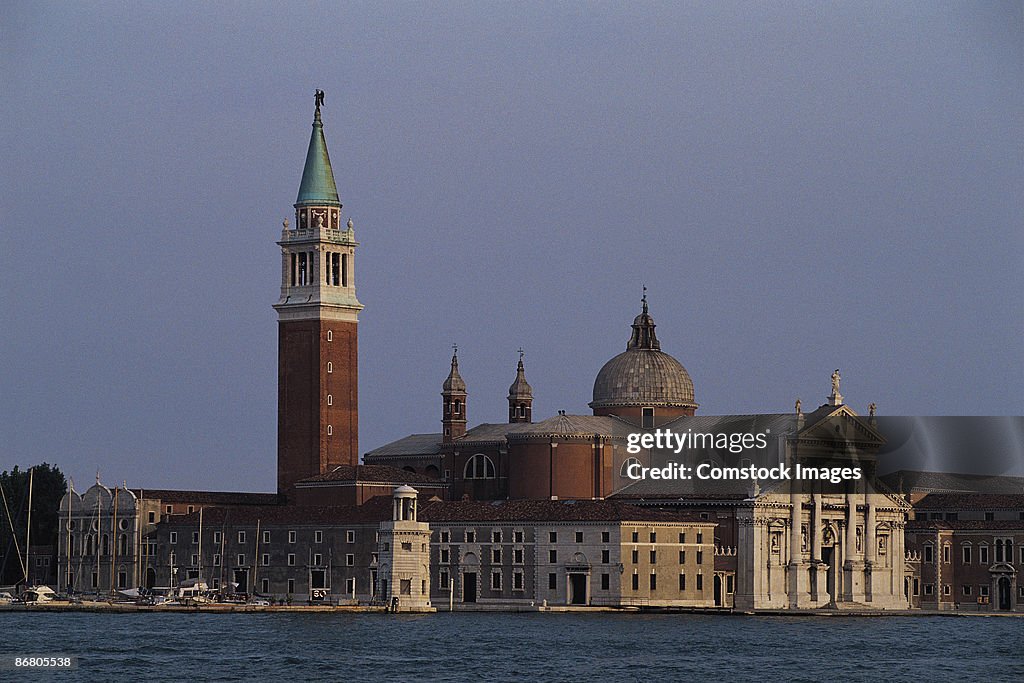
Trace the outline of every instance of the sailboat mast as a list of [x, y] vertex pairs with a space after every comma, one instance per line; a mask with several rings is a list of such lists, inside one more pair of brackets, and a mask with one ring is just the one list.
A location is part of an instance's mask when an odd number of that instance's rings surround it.
[[202, 549], [203, 513], [203, 507], [200, 506], [199, 514], [198, 537], [198, 577], [200, 581], [202, 581], [203, 575], [202, 568], [203, 564]]
[[255, 596], [257, 583], [257, 575], [259, 563], [260, 524], [261, 520], [259, 518], [257, 522], [255, 543], [254, 545], [253, 574], [252, 587], [249, 593]]
[[68, 496], [68, 511], [66, 528], [67, 538], [67, 550], [65, 576], [65, 592], [70, 593], [71, 559], [73, 550], [72, 520], [72, 506], [74, 493], [73, 484], [73, 480], [70, 480]]
[[31, 528], [32, 503], [33, 491], [34, 468], [29, 468], [29, 475], [28, 510], [26, 536], [26, 560], [24, 568], [25, 583], [25, 587], [29, 588], [29, 575], [31, 564], [31, 548], [30, 544]]
[[26, 571], [25, 563], [20, 550], [20, 545], [18, 542], [17, 535], [13, 523], [13, 517], [11, 516], [10, 509], [8, 505], [4, 489], [2, 485], [0, 485], [0, 497], [2, 497], [6, 514], [14, 543], [20, 567], [22, 568], [24, 574]]
[[115, 569], [118, 543], [117, 522], [118, 489], [115, 484], [112, 506], [112, 516], [111, 539], [112, 545], [110, 548], [110, 593], [112, 595], [115, 589]]

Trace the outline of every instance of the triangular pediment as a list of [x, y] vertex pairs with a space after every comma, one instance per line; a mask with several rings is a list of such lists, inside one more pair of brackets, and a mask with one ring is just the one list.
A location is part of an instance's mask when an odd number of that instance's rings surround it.
[[846, 405], [838, 406], [823, 406], [807, 416], [804, 428], [799, 431], [797, 436], [798, 440], [821, 443], [854, 444], [859, 448], [880, 448], [885, 442], [885, 438], [865, 419], [858, 415]]

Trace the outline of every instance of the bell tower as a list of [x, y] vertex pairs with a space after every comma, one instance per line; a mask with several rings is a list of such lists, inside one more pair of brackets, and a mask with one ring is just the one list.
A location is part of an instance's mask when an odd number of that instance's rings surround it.
[[453, 345], [454, 351], [451, 363], [451, 370], [442, 387], [442, 424], [443, 428], [442, 443], [448, 443], [465, 435], [467, 422], [466, 413], [467, 386], [459, 373], [457, 351], [457, 346]]
[[287, 494], [297, 480], [324, 473], [339, 465], [358, 464], [357, 341], [358, 313], [363, 307], [356, 298], [354, 260], [357, 245], [352, 221], [341, 224], [341, 208], [321, 121], [322, 91], [317, 90], [314, 120], [296, 203], [294, 225], [285, 220], [279, 244], [282, 255], [281, 299], [274, 305], [279, 321], [278, 400], [278, 493]]

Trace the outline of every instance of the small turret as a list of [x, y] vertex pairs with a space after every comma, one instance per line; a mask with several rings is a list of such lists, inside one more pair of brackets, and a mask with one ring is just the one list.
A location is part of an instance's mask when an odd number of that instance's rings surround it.
[[508, 398], [509, 406], [509, 423], [532, 423], [532, 388], [526, 380], [523, 359], [523, 351], [520, 347], [516, 378], [509, 390]]
[[457, 351], [457, 345], [453, 345], [454, 352], [451, 362], [451, 370], [442, 387], [443, 408], [442, 421], [443, 428], [442, 441], [449, 442], [464, 435], [466, 431], [466, 405], [467, 391], [466, 384], [459, 373]]

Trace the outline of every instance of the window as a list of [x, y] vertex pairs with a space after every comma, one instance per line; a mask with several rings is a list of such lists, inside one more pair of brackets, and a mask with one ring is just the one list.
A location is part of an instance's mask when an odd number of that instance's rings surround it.
[[610, 590], [610, 575], [604, 572], [601, 576], [601, 590]]
[[219, 589], [220, 585], [219, 584], [219, 579], [217, 578], [213, 578], [211, 584], [211, 588], [215, 589], [213, 590]]
[[438, 588], [446, 590], [450, 588], [450, 576], [448, 570], [441, 570], [439, 573], [439, 577]]
[[238, 554], [236, 560], [237, 558], [237, 566], [245, 566], [246, 562], [246, 556], [243, 554]]
[[295, 554], [288, 554], [287, 557], [287, 565], [290, 566], [295, 566], [295, 561], [296, 557]]
[[329, 342], [333, 341], [333, 334], [332, 330], [328, 330], [327, 333], [327, 341]]
[[557, 587], [557, 574], [553, 573], [548, 573], [548, 586], [549, 590], [555, 590]]
[[355, 543], [355, 530], [346, 530], [346, 543], [350, 544]]
[[312, 564], [315, 566], [321, 566], [323, 563], [322, 558], [322, 554], [317, 553], [312, 555]]
[[269, 566], [270, 564], [270, 555], [266, 553], [265, 553], [261, 555], [261, 565], [264, 566]]
[[679, 591], [686, 591], [686, 575], [681, 573], [679, 576]]
[[606, 550], [602, 550], [602, 557], [601, 562], [604, 564], [610, 564], [610, 550], [604, 549]]
[[696, 590], [700, 591], [703, 590], [703, 578], [702, 574], [698, 573], [696, 577]]
[[686, 543], [686, 536], [685, 532], [680, 532], [678, 537], [678, 541], [681, 545]]
[[464, 479], [495, 479], [495, 467], [493, 461], [487, 456], [483, 454], [476, 454], [467, 461], [464, 471]]
[[699, 565], [703, 563], [703, 551], [699, 549], [696, 553], [696, 563]]
[[151, 523], [155, 523], [155, 512], [149, 512], [148, 515], [148, 522]]
[[327, 373], [333, 373], [333, 364], [330, 360], [327, 363]]
[[635, 530], [631, 532], [631, 540], [633, 543], [637, 543], [639, 538], [639, 532]]
[[702, 544], [703, 542], [703, 532], [697, 532], [696, 537], [696, 543], [698, 544]]
[[172, 544], [176, 544], [177, 542], [177, 532], [170, 532], [169, 535], [169, 543]]
[[450, 560], [450, 552], [448, 548], [442, 548], [439, 552], [439, 559], [440, 563], [444, 564], [448, 564]]
[[246, 538], [245, 531], [239, 531], [238, 534], [238, 542], [239, 544], [243, 544], [246, 542]]
[[512, 586], [513, 590], [523, 590], [524, 586], [524, 575], [522, 571], [517, 571], [513, 573], [513, 584]]
[[651, 573], [649, 578], [650, 590], [654, 591], [657, 587], [657, 576], [655, 573]]
[[557, 551], [553, 549], [549, 551], [549, 563], [556, 563], [557, 561]]
[[710, 514], [706, 512], [701, 512], [698, 517], [702, 520], [709, 520], [710, 518]]
[[951, 588], [950, 584], [944, 584], [943, 587], [943, 595], [947, 596], [951, 594]]
[[579, 531], [575, 532], [575, 542], [578, 543], [583, 543], [584, 541], [584, 534], [582, 531]]
[[492, 530], [492, 543], [501, 543], [502, 535], [500, 530]]
[[173, 506], [171, 505], [167, 505], [165, 509], [166, 514], [172, 514], [173, 510]]
[[950, 546], [947, 542], [943, 547], [943, 563], [949, 563], [951, 556], [951, 551]]
[[521, 548], [517, 548], [513, 550], [513, 564], [523, 564], [524, 560], [524, 550]]
[[631, 551], [631, 562], [636, 565], [639, 561], [639, 552], [636, 548]]
[[987, 545], [980, 545], [979, 548], [979, 562], [982, 564], [987, 564], [989, 561], [989, 549]]
[[556, 543], [557, 541], [557, 533], [558, 532], [552, 531], [550, 532], [549, 533], [549, 543]]
[[287, 579], [287, 594], [291, 594], [295, 592], [295, 579]]
[[639, 588], [639, 578], [638, 574], [634, 573], [631, 578], [631, 587], [633, 591], [637, 591]]
[[657, 560], [656, 561], [657, 551], [652, 549], [649, 553], [649, 557], [650, 561], [651, 564], [655, 564]]
[[654, 408], [644, 407], [642, 410], [642, 428], [649, 429], [654, 427]]
[[983, 597], [985, 597], [989, 596], [989, 586], [987, 585], [980, 585], [979, 588], [979, 595]]
[[524, 532], [521, 530], [517, 530], [513, 532], [513, 542], [518, 543], [524, 543]]
[[221, 554], [217, 553], [213, 555], [213, 566], [218, 567], [221, 565]]
[[491, 573], [491, 589], [497, 591], [501, 591], [502, 581], [502, 576], [499, 570]]
[[354, 566], [354, 554], [350, 553], [345, 555], [345, 562], [346, 566]]
[[333, 435], [333, 426], [329, 424], [328, 426], [327, 424], [327, 435], [329, 436]]
[[972, 547], [968, 545], [964, 545], [962, 548], [962, 562], [965, 564], [971, 564], [972, 551]]
[[726, 578], [726, 592], [731, 595], [734, 591], [734, 576], [730, 574]]
[[465, 535], [465, 539], [467, 543], [475, 543], [475, 530], [466, 530]]
[[920, 593], [920, 578], [913, 578], [913, 595], [918, 596]]
[[192, 554], [190, 560], [191, 558], [191, 563], [190, 561], [191, 566], [198, 566], [198, 555], [196, 554]]
[[193, 505], [189, 505], [188, 507], [187, 505], [187, 513], [190, 514], [194, 513], [195, 512], [195, 508]]
[[442, 530], [440, 533], [440, 543], [450, 543], [450, 531], [446, 530]]
[[124, 588], [127, 583], [127, 573], [121, 570], [118, 574], [117, 584], [119, 588]]
[[270, 543], [270, 532], [268, 531], [263, 531], [262, 537], [262, 541], [265, 545]]
[[925, 584], [924, 589], [924, 594], [929, 596], [933, 594], [934, 588], [933, 584]]
[[261, 584], [260, 591], [263, 595], [269, 593], [269, 580], [265, 578], [261, 580]]
[[972, 586], [966, 584], [962, 586], [962, 592], [964, 596], [970, 596], [972, 592]]
[[650, 537], [650, 543], [656, 543], [657, 541], [657, 536], [656, 532], [650, 532], [649, 539]]
[[604, 543], [609, 543], [610, 541], [610, 532], [606, 531], [605, 531], [601, 533], [601, 542]]
[[641, 462], [636, 458], [631, 457], [626, 459], [620, 468], [620, 476], [624, 478], [630, 478], [631, 469], [632, 467], [632, 473], [635, 477], [639, 477], [640, 473]]
[[985, 512], [985, 521], [994, 521], [994, 513], [992, 512]]
[[929, 545], [924, 545], [924, 563], [932, 563], [934, 560], [934, 550], [933, 546]]
[[213, 542], [216, 546], [220, 544], [222, 539], [222, 534], [218, 531], [213, 533]]
[[686, 558], [686, 551], [684, 550], [680, 550], [678, 554], [679, 558], [679, 564], [685, 564]]
[[462, 400], [456, 399], [453, 404], [454, 408], [453, 411], [455, 415], [461, 415], [462, 405]]
[[496, 548], [491, 551], [491, 557], [492, 564], [501, 564], [501, 550]]
[[315, 543], [319, 544], [323, 542], [323, 532], [320, 530], [318, 530], [314, 532], [314, 543]]

